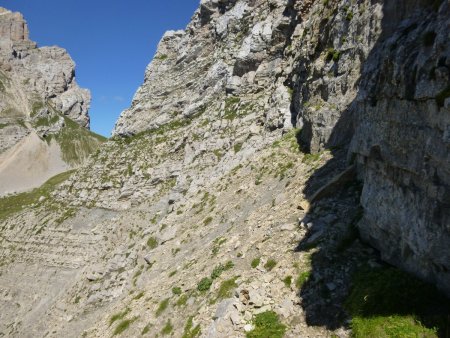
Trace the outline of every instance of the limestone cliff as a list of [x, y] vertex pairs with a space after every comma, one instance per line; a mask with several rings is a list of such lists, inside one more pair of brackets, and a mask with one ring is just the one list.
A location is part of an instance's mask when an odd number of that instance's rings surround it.
[[[448, 39], [449, 7], [448, 1], [248, 0], [202, 0], [186, 30], [166, 32], [129, 109], [122, 113], [109, 140], [76, 171], [53, 179], [33, 193], [0, 200], [0, 294], [5, 300], [0, 312], [0, 331], [9, 336], [150, 336], [170, 334], [177, 337], [251, 337], [258, 325], [257, 315], [274, 311], [285, 325], [285, 337], [351, 337], [354, 315], [346, 305], [355, 273], [363, 266], [373, 272], [389, 268], [386, 261], [411, 272], [448, 293], [449, 249], [448, 215], [449, 175], [448, 120], [449, 52]], [[406, 320], [416, 324], [418, 336], [438, 336], [439, 332], [412, 316]], [[384, 318], [390, 327], [377, 330], [389, 336], [394, 312], [373, 312], [375, 318]], [[431, 315], [449, 315], [445, 297], [441, 296]], [[373, 302], [364, 284], [362, 304]], [[394, 281], [388, 290], [405, 286]], [[418, 283], [424, 290], [432, 286]]]
[[[88, 90], [79, 88], [75, 80], [75, 64], [65, 50], [58, 47], [37, 47], [35, 42], [29, 40], [28, 27], [22, 15], [0, 8], [0, 176], [0, 196], [6, 192], [19, 191], [38, 186], [52, 176], [79, 164], [99, 144], [96, 139], [87, 135], [83, 129], [89, 127], [89, 119], [88, 110], [90, 102], [90, 94]], [[78, 142], [76, 153], [68, 154], [66, 147], [69, 140], [64, 140], [63, 134], [69, 130], [70, 120], [75, 121], [80, 127], [72, 125], [72, 129], [80, 129], [80, 135], [71, 141]], [[85, 143], [92, 143], [91, 149], [81, 149]]]

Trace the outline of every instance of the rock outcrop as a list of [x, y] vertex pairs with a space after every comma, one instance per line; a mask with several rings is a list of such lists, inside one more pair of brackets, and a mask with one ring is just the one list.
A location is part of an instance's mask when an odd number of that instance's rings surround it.
[[[0, 8], [0, 168], [0, 195], [10, 192], [26, 190], [40, 185], [52, 176], [80, 164], [92, 149], [79, 149], [77, 154], [69, 160], [61, 147], [62, 134], [68, 130], [66, 119], [77, 122], [80, 130], [90, 127], [88, 111], [91, 97], [88, 90], [79, 88], [75, 80], [75, 64], [64, 49], [57, 47], [37, 47], [35, 42], [29, 40], [28, 27], [22, 15]], [[89, 137], [90, 142], [95, 149], [99, 141], [94, 137]], [[84, 131], [80, 131], [80, 138], [86, 137]], [[51, 141], [52, 136], [57, 142]]]

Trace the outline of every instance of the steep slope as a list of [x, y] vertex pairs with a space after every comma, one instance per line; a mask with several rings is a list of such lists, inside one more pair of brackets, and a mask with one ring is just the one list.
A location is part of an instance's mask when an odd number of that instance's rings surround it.
[[[443, 336], [449, 329], [449, 302], [433, 287], [386, 265], [379, 257], [410, 270], [447, 291], [448, 242], [444, 203], [435, 217], [410, 211], [417, 203], [414, 196], [424, 196], [419, 183], [429, 184], [404, 163], [402, 149], [419, 153], [423, 142], [439, 153], [427, 163], [441, 163], [428, 192], [445, 201], [448, 191], [445, 179], [449, 149], [441, 143], [448, 115], [446, 64], [448, 57], [448, 2], [316, 1], [203, 0], [185, 31], [166, 32], [129, 109], [123, 112], [116, 124], [113, 137], [89, 158], [86, 164], [69, 175], [58, 177], [32, 192], [0, 200], [0, 265], [0, 291], [5, 302], [0, 305], [0, 330], [5, 336], [92, 337], [126, 336], [227, 337], [290, 337]], [[411, 90], [420, 78], [429, 92], [422, 99]], [[431, 113], [433, 124], [408, 117], [414, 112]], [[411, 126], [424, 127], [416, 143]], [[409, 64], [417, 65], [417, 72], [407, 72]], [[391, 193], [402, 181], [401, 192]], [[380, 252], [363, 243], [362, 239], [374, 245]], [[421, 239], [422, 246], [407, 244]], [[412, 220], [403, 209], [418, 217]]]
[[[26, 190], [40, 185], [52, 176], [80, 164], [104, 139], [93, 134], [84, 133], [83, 129], [89, 127], [88, 109], [90, 102], [90, 94], [88, 90], [79, 88], [75, 81], [74, 63], [65, 50], [57, 47], [47, 47], [37, 48], [36, 44], [29, 40], [27, 24], [20, 13], [13, 13], [0, 7], [0, 177], [0, 195], [10, 192]], [[77, 146], [77, 153], [67, 153], [61, 140], [66, 130], [74, 128], [66, 117], [77, 123], [78, 135], [72, 135], [82, 144], [90, 144], [87, 148]]]

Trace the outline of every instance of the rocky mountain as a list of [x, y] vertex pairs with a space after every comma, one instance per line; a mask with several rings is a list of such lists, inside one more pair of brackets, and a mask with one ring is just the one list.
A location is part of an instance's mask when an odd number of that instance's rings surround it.
[[91, 98], [89, 90], [79, 88], [75, 80], [75, 64], [65, 50], [58, 47], [37, 47], [36, 43], [30, 40], [27, 25], [22, 15], [0, 8], [0, 176], [0, 195], [10, 192], [26, 190], [40, 185], [52, 176], [67, 170], [83, 162], [91, 152], [95, 150], [101, 142], [102, 138], [88, 132], [89, 124], [88, 110]]
[[202, 0], [186, 30], [166, 32], [129, 109], [122, 112], [111, 137], [78, 170], [57, 176], [35, 191], [0, 199], [0, 292], [4, 301], [0, 306], [0, 331], [4, 336], [93, 337], [125, 336], [226, 337], [344, 337], [444, 336], [449, 333], [450, 295], [449, 157], [450, 94], [449, 5], [448, 1], [250, 0]]

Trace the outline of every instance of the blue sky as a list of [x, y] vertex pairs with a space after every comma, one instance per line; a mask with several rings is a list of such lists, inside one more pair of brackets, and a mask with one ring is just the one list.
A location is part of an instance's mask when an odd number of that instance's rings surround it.
[[90, 110], [92, 130], [105, 136], [109, 136], [115, 122], [121, 111], [130, 106], [132, 98], [139, 85], [143, 82], [145, 68], [154, 55], [158, 43], [164, 32], [171, 29], [184, 29], [199, 4], [200, 0], [81, 0], [0, 0], [0, 6], [23, 14], [29, 25], [32, 40], [36, 41], [39, 46], [57, 45], [66, 49], [77, 64], [76, 71], [76, 78], [80, 86], [90, 89], [93, 97]]

